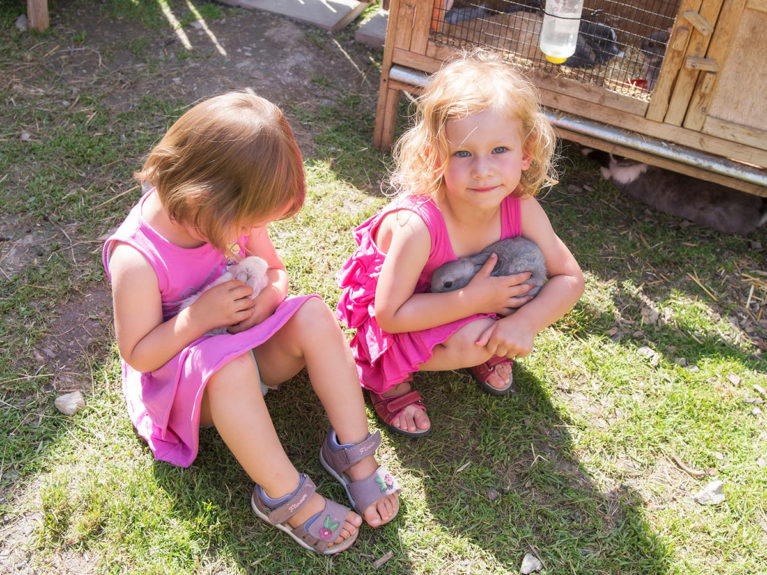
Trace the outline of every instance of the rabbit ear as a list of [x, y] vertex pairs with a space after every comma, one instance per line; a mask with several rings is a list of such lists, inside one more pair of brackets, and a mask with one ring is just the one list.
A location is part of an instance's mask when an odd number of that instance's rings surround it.
[[472, 263], [476, 267], [479, 269], [483, 265], [484, 265], [487, 260], [491, 254], [489, 253], [478, 253], [465, 258]]
[[487, 253], [479, 253], [467, 257], [466, 259], [472, 264], [474, 274], [478, 273], [481, 268], [487, 261], [491, 254]]

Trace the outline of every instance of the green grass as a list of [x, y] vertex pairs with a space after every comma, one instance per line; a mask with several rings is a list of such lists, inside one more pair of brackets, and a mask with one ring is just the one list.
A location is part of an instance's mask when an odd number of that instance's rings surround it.
[[[52, 573], [516, 573], [526, 552], [537, 555], [551, 574], [758, 574], [767, 572], [767, 492], [765, 415], [755, 415], [756, 386], [767, 387], [765, 303], [767, 229], [744, 237], [721, 235], [645, 209], [600, 179], [596, 168], [567, 145], [562, 152], [561, 183], [540, 198], [557, 231], [575, 253], [587, 276], [586, 293], [571, 313], [538, 336], [533, 353], [516, 366], [518, 395], [500, 399], [483, 394], [466, 373], [419, 373], [415, 380], [430, 410], [434, 432], [418, 442], [384, 432], [380, 457], [403, 484], [399, 519], [380, 530], [363, 529], [354, 550], [329, 559], [310, 554], [256, 518], [249, 508], [250, 482], [213, 430], [202, 430], [200, 455], [188, 470], [157, 462], [132, 430], [123, 405], [116, 348], [102, 317], [98, 340], [79, 351], [77, 379], [86, 385], [86, 408], [67, 418], [52, 407], [59, 374], [41, 351], [58, 332], [57, 318], [106, 284], [99, 258], [103, 235], [120, 221], [140, 194], [130, 177], [150, 147], [191, 102], [159, 89], [200, 53], [179, 59], [177, 46], [156, 50], [170, 30], [157, 2], [51, 3], [55, 25], [45, 34], [19, 34], [12, 25], [24, 2], [0, 3], [0, 206], [0, 534], [0, 571]], [[387, 202], [381, 190], [390, 158], [371, 148], [376, 85], [360, 83], [358, 91], [341, 89], [339, 79], [317, 70], [307, 78], [319, 101], [285, 106], [292, 124], [311, 139], [305, 158], [309, 194], [303, 212], [273, 226], [272, 235], [288, 267], [294, 293], [319, 293], [331, 307], [339, 296], [334, 276], [353, 248], [352, 229]], [[293, 463], [316, 481], [322, 493], [343, 502], [344, 492], [322, 469], [315, 455], [327, 420], [303, 374], [266, 400]], [[307, 28], [305, 42], [317, 50], [333, 50], [336, 42], [379, 67], [381, 54], [354, 44], [351, 29], [335, 37]], [[714, 478], [724, 481], [725, 503], [711, 508], [696, 504], [693, 494]], [[203, 3], [196, 8], [208, 20], [242, 18], [243, 11]], [[77, 19], [76, 12], [87, 9], [114, 26], [109, 43], [100, 39], [105, 29]], [[61, 63], [76, 58], [95, 69], [96, 82], [85, 82]], [[184, 2], [169, 3], [185, 30], [194, 18]], [[34, 243], [17, 266], [11, 249], [23, 250], [25, 237]], [[125, 61], [140, 71], [136, 77], [119, 76]], [[373, 563], [388, 552], [394, 554], [379, 572]], [[674, 461], [708, 475], [694, 478]], [[116, 106], [115, 77], [126, 105]]]

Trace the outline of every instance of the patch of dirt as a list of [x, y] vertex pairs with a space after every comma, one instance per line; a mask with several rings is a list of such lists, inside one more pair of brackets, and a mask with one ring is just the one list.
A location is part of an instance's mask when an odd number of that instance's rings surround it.
[[[230, 90], [250, 89], [278, 104], [289, 118], [301, 151], [310, 157], [314, 149], [314, 135], [323, 128], [300, 122], [302, 113], [335, 103], [340, 98], [353, 93], [368, 114], [374, 110], [380, 76], [370, 49], [354, 41], [350, 32], [336, 35], [265, 12], [221, 6], [224, 18], [184, 27], [184, 35], [176, 32], [169, 22], [160, 33], [150, 34], [138, 19], [110, 16], [106, 4], [64, 1], [50, 4], [51, 29], [33, 44], [23, 61], [15, 62], [2, 72], [3, 80], [20, 99], [41, 98], [65, 115], [95, 94], [110, 106], [114, 115], [139, 113], [144, 99], [190, 104]], [[91, 285], [57, 309], [47, 328], [47, 334], [32, 351], [39, 365], [54, 375], [54, 395], [76, 390], [91, 390], [91, 358], [102, 356], [113, 337], [110, 290], [106, 279]], [[45, 258], [56, 241], [76, 265], [92, 266], [92, 253], [104, 239], [95, 236], [99, 231], [82, 229], [78, 224], [0, 214], [0, 274], [10, 278], [39, 258]], [[0, 517], [0, 573], [26, 574], [39, 572], [80, 573], [94, 572], [87, 555], [64, 550], [42, 567], [28, 550], [40, 514], [10, 514]], [[33, 141], [46, 137], [42, 126], [16, 127], [18, 134]], [[169, 1], [174, 17], [180, 20], [189, 10], [187, 2]], [[32, 174], [19, 174], [14, 167], [8, 176], [22, 189]], [[132, 183], [98, 181], [105, 188], [127, 189]], [[167, 125], [143, 126], [160, 137]], [[96, 172], [82, 176], [92, 182], [103, 176]], [[0, 500], [4, 504], [15, 497], [10, 490]], [[125, 158], [132, 168], [139, 167], [137, 159]], [[54, 72], [53, 82], [40, 81]]]
[[[313, 132], [322, 128], [301, 123], [298, 113], [334, 103], [341, 95], [358, 94], [366, 110], [374, 110], [379, 76], [368, 48], [351, 40], [351, 34], [336, 35], [265, 12], [221, 6], [224, 18], [184, 27], [184, 33], [176, 33], [169, 24], [161, 34], [147, 35], [144, 25], [130, 18], [114, 18], [104, 10], [64, 2], [51, 6], [51, 30], [30, 56], [30, 66], [44, 66], [56, 72], [57, 86], [36, 86], [23, 65], [11, 70], [10, 84], [18, 94], [57, 94], [66, 108], [75, 105], [80, 97], [95, 92], [109, 104], [115, 114], [137, 111], [143, 98], [149, 97], [171, 102], [178, 101], [190, 104], [225, 91], [250, 89], [278, 104], [289, 117], [299, 145], [306, 157], [313, 152]], [[111, 305], [108, 283], [101, 282], [60, 308], [45, 337], [33, 352], [37, 361], [53, 374], [56, 393], [90, 388], [88, 362], [96, 348], [110, 341]], [[85, 243], [91, 251], [99, 238], [88, 237], [89, 230], [80, 230], [77, 225], [0, 215], [0, 272], [8, 278], [46, 254], [51, 243], [58, 240], [78, 263], [85, 254], [74, 246]], [[169, 3], [177, 20], [188, 10], [184, 3]], [[159, 69], [145, 55], [164, 60]], [[160, 137], [165, 126], [150, 126]], [[35, 54], [46, 54], [41, 61], [36, 61]], [[73, 41], [74, 36], [85, 38], [83, 42]]]

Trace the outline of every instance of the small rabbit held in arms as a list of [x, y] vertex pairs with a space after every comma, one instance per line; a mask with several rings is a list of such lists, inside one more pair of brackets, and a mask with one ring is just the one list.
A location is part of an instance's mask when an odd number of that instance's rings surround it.
[[[234, 279], [238, 279], [253, 289], [253, 293], [250, 297], [255, 298], [268, 283], [267, 273], [268, 265], [262, 258], [255, 256], [249, 256], [228, 266], [226, 271], [218, 278], [197, 293], [183, 300], [180, 310], [186, 309], [191, 305], [206, 291], [213, 287]], [[223, 326], [209, 331], [208, 334], [222, 334], [227, 333], [227, 327]]]
[[431, 280], [431, 292], [436, 293], [448, 292], [465, 287], [481, 268], [493, 252], [498, 255], [498, 260], [490, 276], [503, 276], [530, 271], [531, 275], [525, 283], [534, 286], [524, 295], [533, 297], [538, 293], [546, 281], [547, 273], [544, 257], [539, 247], [532, 241], [522, 237], [515, 237], [498, 241], [485, 248], [477, 254], [462, 257], [444, 264], [439, 267], [433, 272]]

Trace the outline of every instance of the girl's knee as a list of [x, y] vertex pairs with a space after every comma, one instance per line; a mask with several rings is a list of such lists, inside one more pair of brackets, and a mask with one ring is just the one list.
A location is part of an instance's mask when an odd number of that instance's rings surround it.
[[233, 359], [211, 376], [206, 386], [205, 391], [206, 395], [226, 394], [237, 393], [238, 388], [245, 390], [253, 386], [258, 387], [258, 371], [254, 359], [249, 351]]
[[492, 324], [493, 320], [487, 319], [483, 319], [466, 325], [451, 336], [443, 345], [447, 354], [448, 354], [458, 363], [464, 367], [470, 367], [486, 361], [492, 355], [483, 347], [477, 346], [476, 342], [480, 335]]
[[312, 334], [325, 329], [336, 330], [340, 329], [333, 313], [324, 301], [315, 297], [311, 297], [305, 302], [294, 315], [291, 320], [295, 327], [306, 329], [311, 329]]

